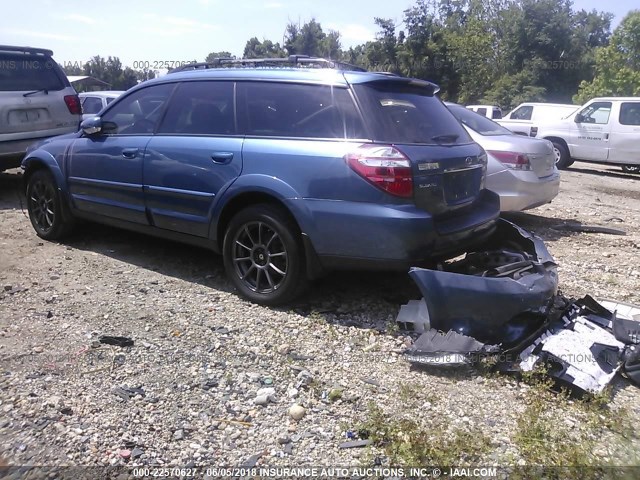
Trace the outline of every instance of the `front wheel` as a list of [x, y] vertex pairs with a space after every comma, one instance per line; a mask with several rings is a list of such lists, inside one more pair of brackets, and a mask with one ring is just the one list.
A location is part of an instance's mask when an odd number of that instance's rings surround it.
[[640, 165], [624, 165], [620, 168], [626, 173], [640, 173]]
[[58, 240], [69, 234], [73, 226], [73, 220], [67, 210], [60, 196], [54, 179], [51, 173], [45, 170], [38, 170], [29, 178], [26, 191], [27, 201], [27, 207], [31, 223], [38, 236], [47, 240]]
[[225, 269], [230, 280], [243, 296], [256, 303], [267, 305], [279, 305], [293, 300], [302, 290], [307, 281], [305, 271], [303, 248], [299, 239], [299, 231], [296, 224], [281, 208], [266, 204], [259, 204], [247, 208], [237, 213], [228, 226], [224, 239], [223, 254]]
[[572, 165], [574, 162], [571, 158], [567, 149], [564, 144], [557, 142], [552, 142], [555, 158], [556, 165], [558, 169], [564, 169]]

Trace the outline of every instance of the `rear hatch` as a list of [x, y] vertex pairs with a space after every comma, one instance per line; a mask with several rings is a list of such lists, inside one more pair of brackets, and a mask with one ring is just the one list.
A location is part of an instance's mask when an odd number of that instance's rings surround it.
[[353, 85], [374, 142], [391, 146], [406, 157], [410, 161], [413, 178], [413, 200], [418, 207], [436, 216], [462, 210], [475, 201], [484, 185], [486, 170], [486, 155], [438, 98], [434, 96], [437, 87], [429, 82], [390, 76], [383, 79]]
[[34, 138], [47, 135], [48, 131], [64, 128], [72, 129], [78, 125], [79, 114], [72, 114], [71, 109], [80, 110], [76, 99], [64, 97], [75, 97], [75, 92], [57, 64], [48, 56], [40, 54], [0, 51], [0, 140], [16, 140]]

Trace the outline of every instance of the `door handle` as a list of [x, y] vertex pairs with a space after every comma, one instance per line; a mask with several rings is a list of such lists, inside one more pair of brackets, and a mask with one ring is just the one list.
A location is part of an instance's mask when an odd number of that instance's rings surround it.
[[138, 154], [140, 149], [136, 148], [128, 148], [122, 150], [122, 155], [124, 158], [131, 159], [135, 158]]
[[212, 160], [216, 163], [221, 164], [226, 164], [230, 162], [233, 158], [234, 154], [231, 152], [215, 152], [211, 154], [211, 156]]
[[604, 136], [604, 140], [608, 140], [609, 138], [609, 133], [605, 133]]

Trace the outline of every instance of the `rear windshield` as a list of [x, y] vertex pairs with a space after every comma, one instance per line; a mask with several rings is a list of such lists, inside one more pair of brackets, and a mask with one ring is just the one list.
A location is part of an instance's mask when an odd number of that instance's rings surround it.
[[51, 58], [40, 55], [28, 55], [17, 53], [6, 53], [0, 53], [0, 91], [29, 91], [40, 90], [55, 91], [65, 89], [65, 85], [58, 72], [59, 67]]
[[512, 135], [511, 131], [491, 120], [485, 117], [475, 113], [464, 107], [456, 105], [449, 105], [448, 107], [457, 120], [476, 132], [484, 136], [501, 135]]
[[435, 144], [455, 144], [468, 143], [472, 141], [468, 134], [438, 98], [427, 88], [417, 85], [412, 85], [395, 81], [373, 82], [355, 85], [355, 90], [361, 102], [366, 118], [370, 123], [375, 140], [392, 143]]

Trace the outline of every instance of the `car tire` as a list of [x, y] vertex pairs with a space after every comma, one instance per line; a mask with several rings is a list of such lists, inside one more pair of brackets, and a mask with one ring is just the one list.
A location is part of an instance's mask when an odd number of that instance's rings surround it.
[[640, 173], [640, 165], [624, 165], [620, 168], [622, 168], [623, 172], [628, 173]]
[[255, 303], [272, 306], [284, 304], [291, 301], [303, 291], [307, 283], [304, 249], [300, 240], [299, 228], [284, 209], [270, 204], [258, 204], [243, 209], [232, 218], [226, 230], [223, 246], [223, 260], [228, 277], [241, 295]]
[[554, 154], [556, 158], [556, 165], [558, 169], [564, 169], [570, 166], [574, 163], [569, 154], [568, 150], [564, 144], [557, 142], [552, 142], [553, 146]]
[[69, 234], [72, 230], [75, 222], [62, 198], [52, 174], [46, 170], [38, 170], [29, 178], [26, 191], [28, 212], [31, 223], [38, 236], [46, 240], [60, 240]]

